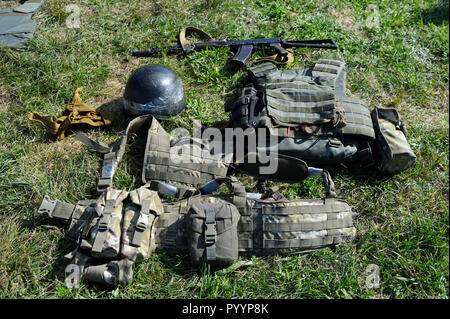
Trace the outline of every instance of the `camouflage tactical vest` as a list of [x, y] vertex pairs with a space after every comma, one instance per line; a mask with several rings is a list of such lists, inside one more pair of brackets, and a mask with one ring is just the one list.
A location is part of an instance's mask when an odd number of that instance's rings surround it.
[[369, 110], [361, 99], [346, 96], [345, 87], [346, 74], [344, 61], [321, 59], [312, 68], [297, 70], [280, 70], [272, 63], [268, 62], [257, 65], [249, 70], [249, 86], [244, 89], [240, 97], [227, 101], [225, 109], [232, 113], [231, 120], [233, 126], [239, 126], [261, 128], [267, 128], [271, 135], [278, 136], [278, 144], [269, 147], [259, 145], [259, 149], [272, 151], [302, 159], [309, 165], [322, 166], [353, 162], [360, 160], [366, 167], [373, 164], [372, 152], [369, 143], [375, 138], [375, 134]]
[[[113, 178], [116, 167], [123, 157], [128, 139], [131, 134], [147, 129], [147, 137], [142, 170], [142, 182], [147, 185], [150, 189], [166, 193], [168, 195], [178, 198], [189, 196], [195, 192], [198, 187], [213, 179], [227, 176], [228, 165], [219, 157], [213, 157], [208, 150], [208, 146], [199, 139], [186, 137], [177, 138], [168, 134], [156, 119], [150, 115], [146, 115], [135, 118], [130, 122], [121, 139], [107, 151], [104, 157], [102, 172], [97, 188], [100, 193], [112, 185]], [[176, 194], [172, 189], [177, 189]]]

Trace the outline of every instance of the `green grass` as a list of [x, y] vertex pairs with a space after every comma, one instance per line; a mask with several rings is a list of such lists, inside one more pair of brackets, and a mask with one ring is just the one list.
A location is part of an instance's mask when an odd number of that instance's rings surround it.
[[[69, 1], [81, 7], [81, 29], [68, 29], [64, 23], [69, 14], [64, 11], [67, 1], [47, 0], [44, 8], [34, 16], [39, 25], [29, 46], [22, 50], [0, 50], [0, 298], [371, 298], [448, 298], [449, 272], [448, 228], [449, 86], [449, 56], [448, 1], [377, 1], [380, 22], [376, 28], [366, 24], [374, 12], [368, 10], [369, 1], [232, 1], [125, 1], [111, 0]], [[250, 258], [254, 264], [231, 272], [211, 272], [208, 268], [196, 269], [190, 267], [188, 257], [154, 254], [136, 267], [134, 281], [129, 287], [102, 291], [85, 284], [70, 291], [64, 284], [64, 255], [72, 247], [63, 238], [62, 229], [35, 213], [44, 195], [73, 203], [78, 200], [96, 197], [95, 185], [100, 172], [101, 159], [71, 136], [57, 143], [39, 124], [27, 120], [26, 113], [34, 110], [45, 115], [59, 115], [78, 87], [83, 87], [82, 100], [97, 108], [121, 96], [126, 80], [133, 70], [148, 63], [158, 63], [173, 68], [182, 78], [187, 98], [187, 111], [179, 118], [161, 122], [168, 130], [179, 126], [191, 129], [193, 117], [209, 127], [228, 118], [223, 109], [225, 99], [238, 93], [245, 81], [245, 70], [230, 75], [225, 66], [229, 55], [228, 49], [208, 50], [181, 59], [171, 56], [137, 59], [130, 56], [130, 51], [156, 46], [161, 48], [175, 45], [178, 32], [188, 24], [203, 29], [217, 39], [237, 39], [280, 36], [287, 39], [333, 38], [339, 45], [338, 55], [347, 62], [347, 87], [351, 94], [365, 99], [369, 106], [392, 106], [398, 109], [409, 130], [408, 139], [417, 157], [416, 164], [407, 171], [388, 179], [358, 170], [332, 170], [339, 197], [345, 199], [355, 207], [357, 232], [355, 241], [332, 250], [328, 249], [287, 257]], [[115, 177], [115, 186], [130, 190], [140, 185], [140, 176], [131, 150], [125, 157]], [[292, 185], [280, 184], [281, 190], [290, 199], [322, 196], [319, 179]], [[118, 120], [111, 127], [82, 130], [91, 137], [110, 144], [117, 139], [126, 122]], [[318, 58], [332, 53], [318, 50], [297, 49], [294, 68], [312, 64]], [[380, 268], [380, 288], [366, 288], [366, 269], [372, 263]], [[247, 189], [254, 192], [252, 180], [247, 180]], [[136, 139], [129, 148], [140, 143]]]

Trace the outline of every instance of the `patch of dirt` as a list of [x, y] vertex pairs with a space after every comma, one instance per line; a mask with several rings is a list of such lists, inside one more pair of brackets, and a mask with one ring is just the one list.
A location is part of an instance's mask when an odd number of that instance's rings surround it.
[[448, 126], [449, 102], [449, 90], [437, 89], [429, 95], [429, 102], [425, 105], [419, 105], [416, 101], [406, 98], [396, 106], [405, 122], [410, 123], [419, 123], [430, 129], [437, 127]]
[[363, 30], [360, 29], [360, 23], [358, 23], [352, 14], [352, 10], [348, 8], [343, 10], [338, 10], [335, 8], [331, 8], [329, 11], [330, 15], [334, 17], [336, 22], [341, 26], [348, 30], [352, 31], [354, 33], [358, 36], [362, 38], [368, 38], [366, 34]]
[[0, 113], [2, 113], [7, 112], [10, 106], [12, 101], [12, 97], [10, 92], [0, 89]]

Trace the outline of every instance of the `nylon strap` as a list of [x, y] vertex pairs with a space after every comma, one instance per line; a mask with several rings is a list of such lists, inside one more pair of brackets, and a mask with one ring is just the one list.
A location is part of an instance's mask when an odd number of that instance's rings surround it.
[[81, 91], [81, 88], [77, 88], [72, 99], [71, 103], [67, 105], [61, 116], [57, 118], [53, 116], [42, 116], [35, 112], [28, 113], [28, 119], [39, 122], [53, 135], [55, 135], [58, 140], [63, 140], [66, 136], [66, 132], [73, 124], [85, 124], [96, 127], [111, 124], [113, 120], [113, 114], [108, 112], [98, 111], [92, 107], [82, 103], [80, 95]]
[[149, 221], [150, 208], [151, 200], [146, 199], [142, 201], [142, 205], [140, 211], [140, 215], [136, 224], [135, 229], [135, 230], [131, 244], [136, 247], [140, 247], [141, 245], [142, 240], [144, 231], [147, 230]]
[[[263, 223], [263, 231], [278, 232], [294, 232], [309, 231], [324, 230], [350, 227], [354, 226], [351, 217], [340, 219], [331, 219], [324, 221], [312, 222], [290, 223]], [[333, 214], [329, 217], [335, 218], [337, 214]]]
[[106, 239], [108, 233], [109, 225], [110, 220], [113, 209], [114, 208], [115, 200], [111, 199], [107, 200], [101, 217], [98, 226], [98, 231], [93, 244], [91, 251], [95, 253], [101, 253], [103, 248], [104, 243]]
[[340, 243], [343, 240], [338, 236], [327, 236], [311, 239], [297, 239], [299, 238], [293, 239], [282, 240], [274, 239], [273, 240], [265, 239], [263, 242], [263, 248], [269, 248], [267, 249], [276, 248], [280, 249], [285, 248], [309, 248], [318, 247]]
[[104, 143], [95, 141], [91, 139], [81, 132], [77, 132], [74, 136], [74, 138], [75, 138], [84, 144], [91, 147], [92, 148], [96, 151], [102, 153], [106, 153], [110, 152], [110, 147]]
[[116, 161], [116, 154], [115, 152], [112, 152], [104, 154], [102, 169], [102, 173], [97, 185], [97, 190], [98, 192], [102, 192], [106, 190], [107, 188], [112, 186], [113, 178], [115, 171], [116, 168], [118, 163]]
[[206, 42], [214, 41], [210, 35], [209, 35], [205, 32], [197, 28], [190, 26], [188, 26], [180, 31], [178, 39], [180, 44], [183, 49], [184, 52], [187, 53], [191, 52], [192, 48], [190, 43], [187, 39], [188, 36], [193, 34], [197, 36], [202, 40]]
[[170, 172], [154, 171], [146, 170], [146, 179], [150, 179], [168, 181], [178, 182], [195, 185], [201, 185], [209, 181], [210, 181], [211, 177], [203, 176], [196, 177], [178, 172]]
[[171, 159], [166, 157], [160, 157], [153, 155], [147, 155], [146, 160], [147, 163], [165, 166], [174, 167], [178, 167], [197, 171], [208, 174], [222, 176], [226, 176], [227, 169], [211, 165], [204, 163], [179, 163], [175, 162]]
[[352, 210], [349, 205], [343, 202], [336, 202], [332, 201], [335, 203], [328, 202], [322, 205], [312, 205], [308, 206], [304, 205], [292, 206], [269, 206], [264, 205], [262, 208], [262, 213], [265, 215], [287, 215], [310, 214], [321, 214], [339, 212], [348, 212]]
[[[154, 118], [150, 115], [146, 115], [135, 118], [128, 125], [122, 136], [114, 145], [110, 147], [108, 153], [104, 154], [104, 158], [102, 166], [102, 174], [100, 178], [97, 185], [97, 191], [101, 192], [105, 191], [107, 187], [112, 187], [113, 178], [116, 168], [118, 164], [121, 160], [125, 151], [126, 143], [129, 136], [139, 130], [144, 123], [148, 120]], [[102, 152], [105, 153], [107, 149], [103, 149]]]
[[212, 209], [206, 209], [205, 212], [205, 230], [204, 235], [206, 247], [206, 259], [207, 261], [216, 260], [215, 247], [216, 249], [216, 238], [217, 234], [216, 227], [216, 223], [215, 216], [216, 212]]

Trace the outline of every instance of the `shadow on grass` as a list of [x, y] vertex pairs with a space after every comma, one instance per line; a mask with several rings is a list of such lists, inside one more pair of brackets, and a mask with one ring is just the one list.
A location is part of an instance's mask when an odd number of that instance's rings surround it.
[[422, 19], [424, 24], [428, 24], [432, 23], [438, 25], [436, 24], [448, 23], [449, 17], [449, 1], [447, 0], [442, 0], [428, 9], [424, 10], [417, 16], [416, 15], [416, 20], [418, 20]]

